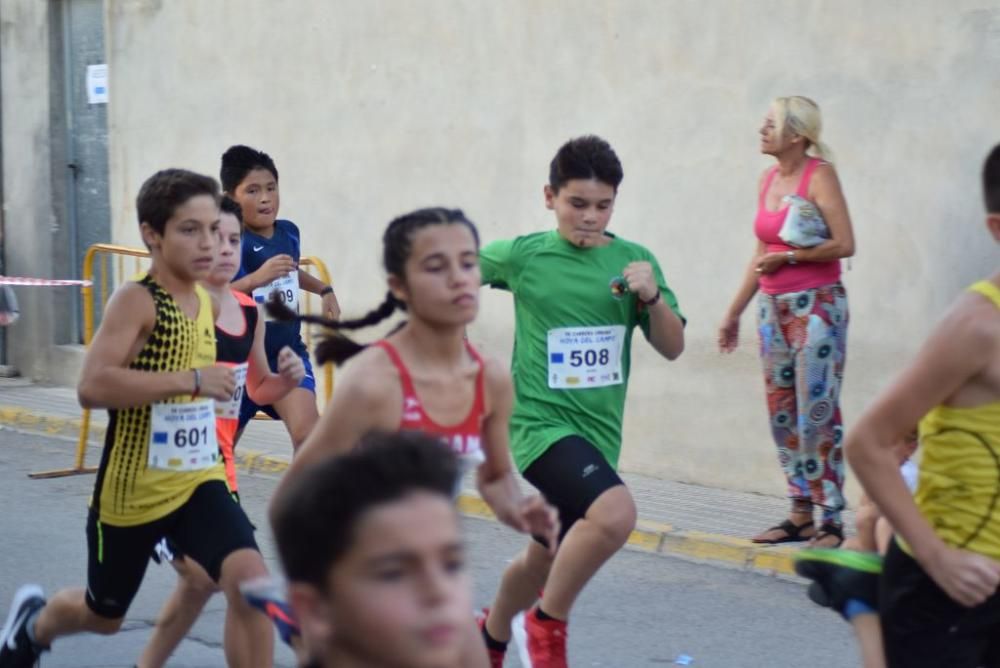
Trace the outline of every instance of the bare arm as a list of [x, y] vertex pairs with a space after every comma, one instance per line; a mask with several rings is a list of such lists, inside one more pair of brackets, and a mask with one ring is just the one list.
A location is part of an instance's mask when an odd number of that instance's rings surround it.
[[299, 274], [300, 285], [303, 290], [319, 295], [328, 288], [331, 288], [325, 295], [321, 295], [322, 299], [322, 310], [324, 316], [336, 320], [340, 318], [341, 310], [336, 294], [332, 291], [332, 287], [315, 277], [300, 269]]
[[485, 460], [477, 470], [477, 487], [483, 499], [495, 514], [499, 520], [517, 530], [544, 537], [553, 555], [556, 549], [559, 529], [556, 511], [536, 495], [525, 497], [521, 492], [513, 471], [509, 446], [509, 425], [513, 404], [513, 387], [509, 371], [494, 360], [488, 358], [485, 362], [486, 386], [489, 403], [489, 411], [483, 423], [483, 449]]
[[250, 274], [234, 281], [230, 284], [231, 288], [248, 295], [252, 293], [259, 286], [253, 274]]
[[262, 313], [262, 309], [258, 306], [258, 315], [247, 372], [246, 389], [249, 396], [257, 405], [270, 405], [279, 400], [298, 385], [298, 381], [291, 377], [284, 377], [270, 371], [264, 347], [265, 331], [265, 320]]
[[[656, 351], [669, 360], [675, 360], [684, 350], [684, 327], [682, 321], [666, 302], [661, 295], [655, 304], [642, 307], [648, 309], [649, 323], [647, 339]], [[623, 269], [622, 275], [628, 286], [629, 291], [635, 294], [640, 301], [647, 302], [657, 297], [661, 291], [651, 261], [632, 261]]]
[[[759, 286], [759, 274], [757, 270], [759, 259], [765, 252], [765, 244], [758, 239], [755, 243], [755, 251], [745, 271], [738, 290], [727, 311], [720, 331], [719, 342], [720, 349], [724, 352], [731, 352], [736, 346], [738, 342], [738, 325], [739, 319], [749, 303], [756, 293]], [[758, 179], [758, 197], [763, 197], [763, 189], [765, 181], [770, 170], [764, 170]], [[727, 328], [732, 329], [730, 340], [725, 336]]]
[[78, 398], [83, 408], [106, 408], [119, 409], [146, 405], [180, 395], [191, 394], [194, 390], [195, 377], [192, 370], [173, 372], [149, 372], [127, 368], [144, 339], [154, 328], [156, 315], [153, 300], [146, 289], [131, 282], [114, 293], [105, 310], [101, 324], [85, 357], [78, 387]]
[[[329, 457], [349, 452], [366, 433], [374, 429], [393, 431], [398, 427], [400, 417], [393, 415], [385, 398], [385, 379], [377, 370], [373, 374], [371, 360], [356, 359], [340, 374], [338, 384], [332, 398], [313, 429], [298, 450], [289, 468], [282, 478], [275, 493], [270, 508], [275, 509], [283, 492], [305, 469]], [[401, 410], [401, 397], [397, 408]], [[371, 351], [360, 353], [365, 356]]]
[[[298, 265], [291, 256], [286, 254], [279, 254], [268, 259], [255, 271], [242, 277], [231, 283], [231, 288], [250, 295], [255, 289], [271, 283], [278, 278], [296, 270]], [[299, 271], [300, 283], [304, 272]]]
[[662, 298], [656, 304], [646, 307], [650, 318], [648, 339], [653, 348], [661, 355], [671, 361], [677, 359], [684, 350], [684, 324]]
[[848, 436], [845, 447], [848, 459], [867, 493], [913, 550], [915, 558], [927, 572], [953, 599], [965, 605], [975, 605], [995, 591], [1000, 580], [1000, 564], [981, 556], [948, 547], [937, 535], [917, 507], [903, 480], [893, 446], [933, 407], [946, 401], [964, 384], [979, 373], [997, 352], [997, 341], [982, 325], [981, 316], [976, 318], [976, 308], [966, 296], [936, 329], [916, 358], [864, 413]]
[[324, 288], [328, 287], [328, 285], [316, 277], [301, 269], [298, 270], [300, 288], [308, 292], [319, 295]]
[[739, 345], [739, 323], [742, 314], [758, 290], [758, 279], [759, 273], [757, 269], [759, 258], [764, 252], [765, 247], [764, 243], [758, 240], [755, 247], [755, 252], [744, 273], [741, 283], [735, 296], [724, 316], [718, 335], [718, 344], [720, 352], [729, 353], [734, 351]]
[[809, 194], [819, 209], [831, 233], [831, 239], [815, 247], [794, 250], [796, 262], [824, 262], [853, 256], [855, 249], [853, 229], [844, 195], [836, 172], [832, 165], [824, 164], [817, 168], [810, 183]]
[[727, 311], [727, 316], [739, 318], [745, 310], [759, 289], [759, 275], [756, 270], [758, 258], [765, 252], [765, 244], [758, 239], [755, 244], [755, 252], [747, 266], [738, 289]]
[[398, 420], [394, 423], [388, 416], [388, 412], [383, 405], [384, 389], [362, 368], [354, 368], [352, 373], [342, 373], [335, 393], [316, 425], [297, 453], [286, 477], [290, 477], [298, 470], [331, 455], [342, 454], [351, 450], [359, 441], [364, 434], [373, 429], [393, 430], [398, 424]]
[[477, 469], [477, 486], [484, 499], [501, 521], [511, 524], [522, 495], [514, 477], [509, 446], [509, 423], [513, 402], [513, 388], [509, 373], [492, 360], [487, 360], [485, 364], [487, 394], [490, 406], [488, 416], [483, 420], [482, 447], [485, 460]]

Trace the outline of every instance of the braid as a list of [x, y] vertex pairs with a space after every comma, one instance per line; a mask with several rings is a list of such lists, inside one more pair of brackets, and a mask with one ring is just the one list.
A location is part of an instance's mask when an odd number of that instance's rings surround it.
[[[276, 320], [290, 322], [296, 321], [320, 325], [335, 332], [325, 337], [315, 348], [316, 361], [321, 364], [331, 361], [339, 365], [366, 347], [341, 334], [340, 330], [354, 330], [374, 325], [391, 316], [398, 309], [406, 311], [406, 304], [395, 298], [392, 293], [388, 292], [383, 303], [360, 318], [349, 320], [333, 320], [314, 315], [295, 313], [274, 297], [266, 303], [267, 312]], [[383, 264], [387, 273], [401, 278], [405, 276], [404, 265], [410, 254], [413, 236], [418, 230], [431, 225], [458, 224], [466, 226], [471, 233], [478, 247], [479, 237], [475, 226], [461, 210], [438, 207], [417, 210], [400, 216], [389, 223], [383, 235]]]
[[389, 317], [396, 309], [401, 307], [400, 303], [389, 291], [384, 301], [377, 307], [362, 317], [354, 320], [335, 320], [311, 314], [298, 314], [293, 311], [275, 297], [266, 302], [266, 309], [269, 315], [277, 320], [285, 322], [292, 322], [296, 321], [320, 325], [330, 329], [338, 330], [347, 329], [359, 329], [376, 324]]
[[317, 363], [321, 365], [331, 362], [338, 366], [365, 349], [368, 344], [361, 344], [340, 333], [333, 333], [324, 337], [316, 346], [314, 352]]
[[367, 347], [338, 332], [344, 329], [359, 329], [379, 323], [389, 317], [402, 304], [388, 291], [385, 299], [379, 306], [360, 318], [351, 320], [334, 320], [310, 314], [297, 314], [275, 297], [269, 300], [266, 305], [268, 313], [277, 320], [288, 322], [296, 321], [320, 325], [335, 332], [325, 337], [316, 347], [315, 354], [318, 364], [332, 362], [338, 366]]

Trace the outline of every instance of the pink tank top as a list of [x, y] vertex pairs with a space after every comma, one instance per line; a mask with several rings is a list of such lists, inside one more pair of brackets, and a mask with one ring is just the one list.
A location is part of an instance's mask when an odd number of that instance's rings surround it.
[[[759, 289], [766, 294], [779, 294], [802, 291], [836, 283], [840, 279], [841, 271], [840, 260], [822, 262], [801, 262], [794, 265], [786, 263], [774, 273], [759, 276]], [[780, 239], [779, 234], [787, 212], [787, 205], [782, 204], [777, 211], [769, 211], [766, 207], [766, 195], [778, 170], [776, 165], [770, 171], [765, 178], [759, 197], [758, 210], [754, 225], [757, 238], [764, 243], [767, 252], [784, 252], [796, 249], [786, 244]], [[808, 187], [813, 174], [818, 166], [825, 163], [817, 158], [810, 158], [805, 167], [796, 192], [800, 197], [808, 198]]]

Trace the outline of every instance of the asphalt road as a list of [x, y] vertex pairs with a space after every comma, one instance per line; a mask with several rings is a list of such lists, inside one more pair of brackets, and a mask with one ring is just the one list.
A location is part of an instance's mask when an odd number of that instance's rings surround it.
[[[860, 665], [849, 628], [837, 617], [812, 605], [805, 597], [803, 585], [791, 581], [627, 549], [603, 569], [580, 598], [570, 625], [570, 662], [573, 667], [673, 666], [680, 655], [691, 657], [694, 668], [736, 667], [763, 668], [840, 668]], [[20, 433], [0, 428], [0, 548], [0, 599], [4, 608], [19, 584], [37, 581], [48, 593], [65, 586], [84, 586], [86, 570], [85, 516], [94, 476], [82, 476], [50, 480], [29, 480], [27, 473], [70, 463], [73, 444], [61, 439]], [[43, 668], [132, 666], [148, 636], [157, 611], [174, 584], [173, 570], [152, 565], [121, 633], [113, 637], [80, 636], [59, 640], [42, 661]], [[505, 563], [523, 547], [523, 539], [495, 522], [468, 518], [463, 524], [469, 542], [477, 605], [488, 604]], [[179, 668], [223, 667], [222, 628], [224, 600], [216, 595], [170, 664]], [[276, 480], [245, 475], [241, 480], [241, 497], [253, 521], [264, 527], [264, 509]], [[257, 534], [268, 565], [277, 570], [274, 547], [267, 530]], [[276, 666], [295, 666], [290, 652], [281, 646], [276, 653]], [[510, 652], [507, 666], [520, 666], [514, 652]]]

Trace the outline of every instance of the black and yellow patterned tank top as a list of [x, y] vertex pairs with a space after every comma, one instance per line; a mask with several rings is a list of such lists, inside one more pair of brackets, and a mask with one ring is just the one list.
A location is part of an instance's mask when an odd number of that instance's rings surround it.
[[[116, 526], [131, 526], [151, 522], [172, 512], [184, 504], [199, 485], [210, 480], [226, 481], [222, 460], [210, 467], [194, 471], [168, 471], [148, 468], [151, 406], [123, 409], [110, 409], [108, 429], [91, 505], [99, 514], [100, 522]], [[128, 368], [151, 372], [175, 372], [214, 364], [216, 355], [213, 312], [210, 295], [200, 285], [195, 289], [200, 300], [197, 319], [190, 319], [171, 296], [147, 274], [136, 282], [150, 292], [155, 304], [156, 318], [154, 327], [147, 341]], [[177, 396], [166, 401], [173, 403], [191, 402], [191, 396]]]
[[[1000, 561], [1000, 401], [979, 406], [964, 408], [937, 406], [924, 417], [920, 424], [920, 440], [923, 453], [921, 461], [916, 503], [939, 537], [951, 546], [972, 551]], [[972, 285], [969, 289], [988, 298], [1000, 309], [1000, 289], [990, 282], [984, 281]]]

